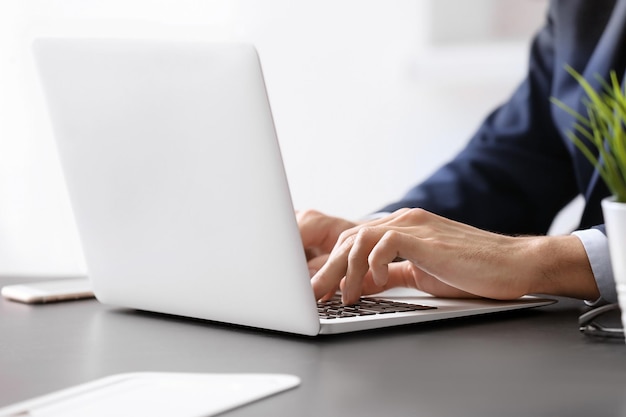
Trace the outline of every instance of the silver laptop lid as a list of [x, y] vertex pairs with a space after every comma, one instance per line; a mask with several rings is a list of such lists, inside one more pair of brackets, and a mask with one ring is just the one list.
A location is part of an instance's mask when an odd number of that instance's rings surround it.
[[[134, 40], [72, 39], [38, 39], [33, 48], [51, 116], [58, 150], [96, 298], [105, 303], [146, 310], [304, 334], [318, 334], [319, 322], [305, 260], [256, 51], [252, 45]], [[282, 316], [267, 305], [279, 297], [289, 313]]]

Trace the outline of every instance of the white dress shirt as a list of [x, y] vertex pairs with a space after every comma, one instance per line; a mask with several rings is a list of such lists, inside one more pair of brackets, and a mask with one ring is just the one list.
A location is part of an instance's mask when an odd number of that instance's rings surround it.
[[597, 229], [587, 229], [573, 232], [572, 234], [578, 237], [581, 241], [585, 249], [601, 296], [598, 300], [586, 301], [587, 305], [594, 306], [606, 302], [617, 302], [617, 294], [612, 269], [607, 236], [601, 231]]

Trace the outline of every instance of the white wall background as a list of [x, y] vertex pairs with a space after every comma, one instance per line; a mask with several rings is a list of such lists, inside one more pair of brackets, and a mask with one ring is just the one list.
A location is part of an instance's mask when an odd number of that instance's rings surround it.
[[253, 41], [259, 49], [282, 150], [296, 208], [316, 208], [334, 215], [357, 218], [401, 196], [403, 192], [449, 158], [462, 146], [487, 112], [507, 97], [524, 74], [528, 40], [542, 20], [546, 1], [530, 0], [302, 0], [297, 2], [281, 0], [1, 0], [0, 5], [0, 275], [51, 276], [83, 274], [85, 269], [45, 112], [34, 79], [29, 47], [33, 37], [51, 35], [172, 38], [213, 40], [234, 39]]

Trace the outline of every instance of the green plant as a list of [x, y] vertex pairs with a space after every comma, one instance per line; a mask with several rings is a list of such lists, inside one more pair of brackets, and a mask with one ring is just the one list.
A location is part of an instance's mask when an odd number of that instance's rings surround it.
[[618, 202], [626, 203], [626, 86], [622, 89], [615, 72], [611, 70], [609, 82], [598, 76], [597, 78], [602, 87], [600, 91], [596, 91], [585, 78], [570, 66], [566, 66], [566, 70], [580, 85], [584, 90], [587, 96], [582, 100], [588, 114], [582, 115], [561, 101], [553, 97], [552, 102], [575, 118], [573, 129], [567, 132], [567, 136], [585, 156], [598, 172]]

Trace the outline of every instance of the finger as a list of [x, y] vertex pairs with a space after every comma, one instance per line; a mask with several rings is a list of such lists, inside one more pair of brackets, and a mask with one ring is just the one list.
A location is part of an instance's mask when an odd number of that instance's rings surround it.
[[334, 247], [337, 247], [347, 240], [351, 238], [365, 228], [373, 228], [392, 224], [405, 215], [404, 214], [411, 209], [400, 209], [392, 213], [377, 219], [371, 220], [367, 222], [360, 224], [354, 226], [345, 230], [338, 236], [337, 241]]
[[[476, 297], [476, 295], [442, 281], [420, 268], [420, 260], [422, 256], [432, 256], [425, 240], [411, 235], [392, 230], [384, 235], [370, 253], [369, 262], [372, 273], [372, 280], [378, 287], [391, 288], [398, 286], [412, 287], [425, 292], [441, 297], [457, 298]], [[398, 256], [409, 260], [401, 263], [390, 264]]]
[[326, 237], [323, 225], [326, 216], [319, 212], [312, 210], [305, 210], [303, 211], [296, 211], [296, 219], [301, 236], [303, 245], [306, 250], [319, 247], [323, 242]]
[[321, 302], [327, 301], [333, 298], [340, 290], [341, 284], [337, 286], [330, 291], [319, 299], [319, 301], [323, 301]]
[[449, 285], [441, 281], [429, 274], [421, 270], [409, 261], [395, 262], [388, 265], [388, 278], [385, 284], [381, 286], [377, 285], [371, 277], [371, 270], [364, 279], [362, 289], [362, 295], [370, 295], [379, 293], [394, 288], [412, 288], [442, 298], [477, 298], [478, 296]]
[[397, 257], [402, 257], [401, 253], [410, 253], [413, 255], [417, 249], [416, 238], [396, 230], [388, 230], [379, 240], [369, 253], [368, 258], [369, 267], [372, 272], [372, 278], [375, 284], [381, 287], [385, 286], [389, 277], [388, 265], [392, 263]]
[[329, 254], [325, 254], [323, 255], [317, 256], [308, 260], [307, 264], [308, 266], [310, 277], [313, 277], [323, 266], [326, 262], [328, 258]]
[[[308, 267], [310, 276], [313, 277], [323, 266], [326, 262], [329, 256], [328, 254], [325, 254], [312, 259], [307, 262]], [[339, 289], [339, 286], [335, 286], [332, 290], [328, 291], [325, 295], [315, 298], [321, 301], [326, 301], [331, 298], [336, 294]]]
[[412, 269], [413, 265], [408, 261], [401, 262], [395, 262], [387, 265], [388, 277], [383, 285], [379, 285], [373, 280], [371, 269], [364, 277], [362, 288], [362, 294], [365, 295], [375, 294], [387, 290], [399, 287], [417, 288], [415, 283], [414, 276]]
[[324, 291], [328, 291], [330, 286], [334, 287], [345, 277], [342, 287], [342, 300], [344, 304], [353, 304], [358, 300], [362, 292], [362, 286], [363, 280], [369, 270], [368, 256], [372, 249], [387, 230], [384, 226], [367, 226], [351, 229], [342, 233], [325, 266], [313, 279], [314, 287], [317, 297]]
[[362, 286], [363, 280], [369, 269], [368, 256], [372, 249], [377, 243], [380, 238], [386, 231], [379, 227], [365, 227], [360, 229], [355, 236], [347, 257], [347, 266], [345, 284], [342, 290], [342, 300], [344, 304], [351, 304], [357, 302], [362, 292]]
[[372, 275], [371, 269], [366, 273], [363, 279], [361, 289], [361, 295], [370, 295], [379, 293], [383, 291], [397, 287], [401, 287], [405, 286], [404, 281], [400, 279], [395, 279], [401, 276], [400, 274], [393, 273], [393, 269], [396, 268], [399, 263], [395, 263], [389, 266], [390, 271], [389, 274], [389, 278], [383, 286], [379, 285], [373, 280]]
[[321, 299], [325, 295], [337, 288], [340, 282], [345, 276], [347, 268], [347, 258], [351, 245], [351, 241], [341, 246], [335, 248], [324, 265], [322, 267], [311, 279], [311, 283], [317, 300]]
[[324, 253], [330, 253], [342, 232], [355, 226], [358, 224], [341, 218], [329, 216], [314, 210], [307, 210], [303, 211], [296, 211], [296, 216], [304, 250], [312, 251], [315, 256]]
[[[368, 260], [368, 254], [385, 230], [384, 226], [406, 216], [410, 209], [401, 209], [385, 217], [360, 225], [355, 226], [341, 232], [332, 250], [330, 257], [324, 266], [313, 277], [311, 281], [317, 300], [334, 290], [344, 277], [346, 278], [343, 288], [343, 302], [348, 304], [357, 301], [361, 293], [362, 282], [369, 269]], [[301, 216], [300, 222], [305, 230], [308, 223], [306, 216]], [[310, 211], [308, 216], [317, 217], [320, 213]], [[324, 216], [324, 221], [328, 220], [328, 216]], [[384, 279], [383, 275], [379, 275], [379, 279]], [[358, 242], [355, 248], [355, 242]]]
[[305, 256], [307, 261], [313, 260], [314, 259], [322, 255], [324, 253], [317, 248], [305, 248]]

